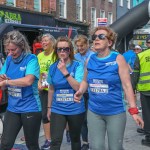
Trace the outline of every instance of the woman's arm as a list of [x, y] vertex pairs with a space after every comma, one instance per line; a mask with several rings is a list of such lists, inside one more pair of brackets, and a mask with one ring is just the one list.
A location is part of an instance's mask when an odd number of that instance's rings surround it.
[[1, 83], [0, 81], [0, 86], [4, 86], [8, 85], [15, 86], [24, 87], [32, 85], [35, 79], [35, 76], [34, 75], [30, 75], [30, 74], [22, 78], [16, 79], [12, 79], [14, 80], [9, 79], [3, 80]]
[[46, 107], [51, 108], [53, 97], [54, 92], [54, 88], [53, 85], [49, 85], [48, 96], [48, 106]]
[[[129, 102], [130, 110], [137, 110], [136, 102], [134, 94], [132, 87], [129, 73], [128, 68], [128, 66], [125, 60], [122, 55], [118, 55], [117, 57], [117, 61], [119, 68], [119, 74], [122, 84], [123, 88], [127, 98], [128, 102]], [[132, 116], [134, 120], [135, 120], [137, 124], [141, 126], [143, 129], [144, 123], [140, 116], [138, 116], [138, 111], [135, 112], [133, 112]], [[130, 113], [131, 115], [131, 112]]]

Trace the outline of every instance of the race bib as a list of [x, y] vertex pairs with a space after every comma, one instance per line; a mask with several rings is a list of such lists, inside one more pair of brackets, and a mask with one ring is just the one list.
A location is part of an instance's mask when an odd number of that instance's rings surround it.
[[91, 93], [96, 94], [103, 94], [101, 93], [107, 94], [108, 92], [109, 87], [107, 82], [103, 80], [95, 79], [91, 79], [89, 83], [89, 88], [91, 92]]
[[59, 89], [61, 90], [56, 90], [56, 101], [59, 102], [67, 102], [74, 101], [74, 91], [71, 89]]
[[19, 98], [22, 98], [22, 88], [18, 87], [8, 87], [8, 94], [11, 96]]

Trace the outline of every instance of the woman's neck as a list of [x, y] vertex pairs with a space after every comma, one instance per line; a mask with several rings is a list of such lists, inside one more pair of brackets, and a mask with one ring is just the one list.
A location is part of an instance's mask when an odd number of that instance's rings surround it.
[[45, 56], [49, 55], [53, 52], [53, 48], [49, 48], [48, 50], [44, 50], [44, 55], [47, 55]]
[[108, 56], [110, 54], [110, 50], [109, 49], [107, 50], [99, 51], [98, 53], [98, 57], [102, 58]]

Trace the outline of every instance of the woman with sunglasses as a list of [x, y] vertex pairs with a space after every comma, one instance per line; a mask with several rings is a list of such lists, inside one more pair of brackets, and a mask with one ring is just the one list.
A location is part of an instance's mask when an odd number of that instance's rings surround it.
[[66, 123], [68, 123], [71, 141], [71, 146], [72, 150], [80, 150], [81, 148], [80, 136], [82, 124], [84, 119], [85, 112], [85, 108], [83, 98], [81, 99], [80, 103], [76, 103], [74, 100], [74, 93], [79, 89], [80, 83], [83, 79], [83, 67], [82, 63], [75, 60], [74, 59], [74, 51], [73, 46], [70, 40], [66, 37], [60, 37], [57, 41], [54, 49], [57, 60], [55, 63], [50, 66], [48, 76], [49, 89], [48, 98], [48, 106], [49, 110], [48, 114], [47, 114], [50, 119], [51, 123], [51, 150], [60, 150], [61, 145], [63, 136], [63, 133], [66, 126]]
[[123, 150], [123, 139], [126, 121], [126, 110], [124, 102], [123, 89], [125, 93], [129, 102], [129, 112], [132, 116], [136, 123], [142, 127], [143, 127], [143, 123], [142, 119], [138, 115], [138, 110], [136, 106], [134, 95], [130, 81], [130, 77], [128, 71], [128, 67], [122, 55], [117, 52], [111, 50], [115, 42], [116, 38], [116, 33], [108, 27], [104, 26], [101, 26], [94, 29], [92, 38], [94, 47], [97, 53], [92, 55], [87, 63], [87, 69], [85, 70], [85, 74], [84, 79], [80, 85], [79, 90], [75, 93], [74, 97], [76, 102], [80, 102], [80, 99], [88, 87], [89, 94], [88, 117], [88, 124], [89, 134], [91, 141], [91, 146], [92, 150], [105, 150], [105, 136], [107, 131], [108, 141], [108, 145], [109, 149], [114, 150]]
[[4, 118], [3, 134], [2, 137], [0, 150], [11, 150], [14, 144], [16, 138], [21, 128], [23, 127], [24, 135], [25, 135], [27, 148], [30, 150], [40, 150], [38, 141], [41, 122], [41, 105], [39, 96], [38, 91], [38, 82], [40, 73], [38, 61], [35, 55], [31, 54], [29, 46], [26, 39], [23, 34], [18, 31], [12, 31], [8, 32], [4, 39], [4, 46], [10, 55], [8, 56], [2, 69], [0, 73], [0, 87], [4, 87], [8, 89], [8, 106]]

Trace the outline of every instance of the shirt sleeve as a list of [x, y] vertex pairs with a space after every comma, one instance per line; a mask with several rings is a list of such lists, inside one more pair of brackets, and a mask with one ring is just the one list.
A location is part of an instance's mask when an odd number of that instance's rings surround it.
[[75, 75], [75, 80], [79, 82], [79, 83], [82, 82], [84, 74], [84, 65], [80, 62], [79, 61], [79, 65], [76, 70]]
[[40, 69], [39, 65], [38, 60], [39, 59], [36, 58], [32, 59], [28, 62], [26, 70], [26, 75], [32, 74], [33, 75], [37, 78], [39, 79], [40, 73]]
[[6, 60], [0, 71], [0, 74], [6, 74], [6, 70], [7, 58]]

